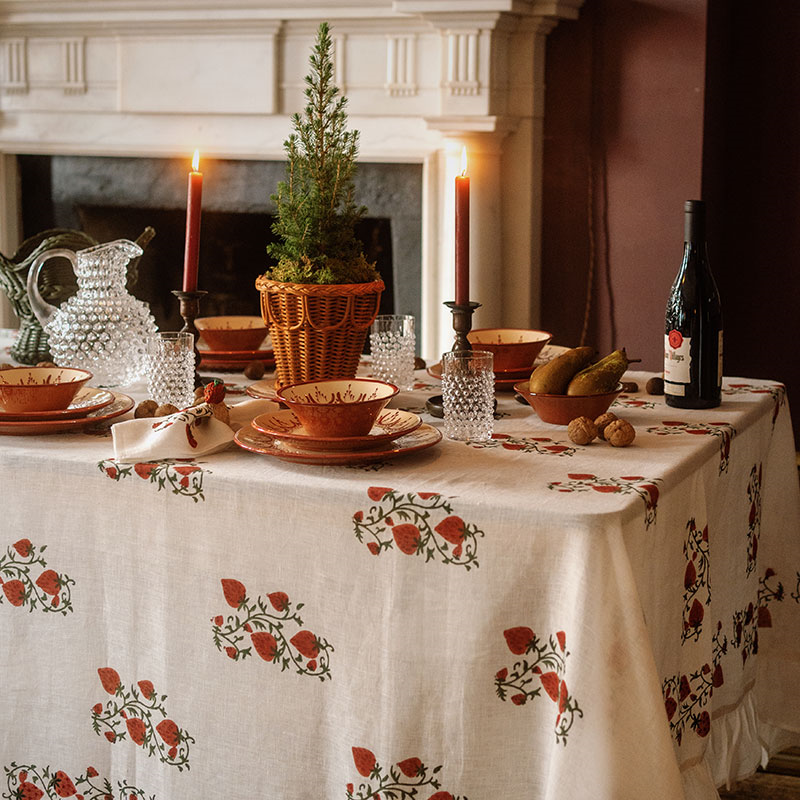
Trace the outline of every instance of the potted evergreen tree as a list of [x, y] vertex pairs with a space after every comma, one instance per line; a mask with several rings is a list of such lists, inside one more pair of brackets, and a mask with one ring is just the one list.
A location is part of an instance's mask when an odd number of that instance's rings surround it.
[[278, 239], [266, 248], [276, 263], [256, 280], [264, 320], [269, 327], [275, 353], [278, 385], [283, 385], [322, 378], [354, 377], [367, 332], [378, 310], [383, 283], [374, 265], [366, 261], [362, 245], [355, 235], [355, 225], [367, 210], [355, 204], [353, 179], [358, 148], [358, 131], [347, 131], [346, 98], [340, 96], [333, 79], [332, 43], [327, 22], [320, 25], [310, 59], [310, 71], [306, 78], [306, 105], [303, 115], [293, 115], [293, 132], [286, 141], [287, 174], [272, 197], [278, 212], [271, 230]]

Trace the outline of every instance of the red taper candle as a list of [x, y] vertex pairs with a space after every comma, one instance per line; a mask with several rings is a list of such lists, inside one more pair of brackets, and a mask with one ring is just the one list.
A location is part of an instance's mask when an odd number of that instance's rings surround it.
[[202, 204], [202, 194], [203, 176], [199, 169], [199, 151], [195, 150], [192, 162], [192, 169], [188, 177], [187, 215], [184, 266], [183, 291], [196, 291], [198, 274], [200, 229]]
[[466, 147], [463, 147], [461, 160], [462, 164], [461, 174], [455, 178], [455, 302], [459, 305], [466, 305], [469, 301], [469, 245], [470, 179], [466, 176], [467, 162]]

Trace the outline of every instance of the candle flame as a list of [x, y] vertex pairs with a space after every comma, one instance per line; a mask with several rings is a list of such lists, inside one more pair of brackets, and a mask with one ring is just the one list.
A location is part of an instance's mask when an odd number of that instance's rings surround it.
[[196, 172], [199, 171], [199, 149], [195, 149], [192, 160], [192, 170]]
[[461, 155], [461, 175], [462, 177], [466, 176], [467, 166], [467, 155], [466, 146], [463, 145]]

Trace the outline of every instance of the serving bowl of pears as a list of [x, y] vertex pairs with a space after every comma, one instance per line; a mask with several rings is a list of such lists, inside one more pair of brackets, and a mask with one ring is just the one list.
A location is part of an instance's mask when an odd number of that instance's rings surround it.
[[630, 364], [624, 348], [613, 352], [592, 364], [596, 352], [590, 347], [571, 348], [548, 362], [535, 368], [529, 379], [515, 384], [514, 388], [529, 404], [543, 422], [567, 426], [570, 421], [582, 416], [594, 419], [606, 412], [612, 403], [622, 391], [620, 379]]

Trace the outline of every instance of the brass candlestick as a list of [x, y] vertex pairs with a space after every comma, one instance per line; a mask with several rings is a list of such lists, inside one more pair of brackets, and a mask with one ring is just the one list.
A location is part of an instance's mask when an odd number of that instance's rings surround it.
[[[465, 350], [472, 351], [472, 346], [468, 339], [468, 334], [471, 330], [472, 320], [472, 315], [477, 308], [481, 307], [480, 303], [469, 301], [463, 305], [453, 301], [448, 301], [443, 304], [450, 309], [455, 333], [454, 345], [450, 350], [455, 351]], [[440, 394], [426, 400], [426, 408], [431, 415], [439, 418], [443, 418], [443, 398]]]
[[199, 333], [195, 325], [195, 320], [199, 315], [200, 301], [208, 292], [201, 290], [190, 291], [175, 290], [171, 291], [179, 299], [179, 313], [184, 321], [184, 325], [180, 332], [190, 332], [194, 336], [195, 370], [194, 384], [196, 388], [204, 386], [199, 374], [199, 366], [201, 359], [197, 344]]

